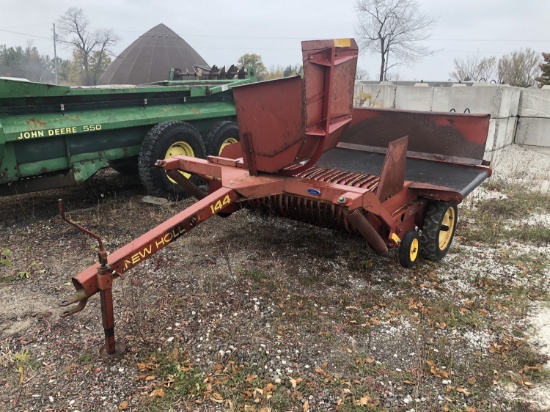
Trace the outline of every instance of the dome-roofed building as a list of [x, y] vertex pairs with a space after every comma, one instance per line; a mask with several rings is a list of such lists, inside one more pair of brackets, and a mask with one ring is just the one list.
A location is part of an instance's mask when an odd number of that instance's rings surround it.
[[185, 72], [193, 73], [193, 66], [197, 65], [209, 67], [205, 60], [184, 40], [164, 24], [159, 24], [142, 35], [123, 51], [108, 67], [99, 80], [98, 84], [141, 84], [168, 79], [170, 68], [178, 68]]

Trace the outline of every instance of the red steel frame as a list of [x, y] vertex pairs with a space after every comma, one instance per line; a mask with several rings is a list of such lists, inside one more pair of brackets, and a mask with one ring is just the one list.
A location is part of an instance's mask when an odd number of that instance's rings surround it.
[[[164, 168], [168, 175], [199, 199], [196, 203], [108, 256], [100, 243], [100, 262], [91, 266], [71, 279], [78, 293], [60, 303], [62, 307], [77, 304], [64, 312], [64, 317], [82, 310], [90, 296], [100, 292], [105, 342], [102, 352], [108, 356], [124, 351], [124, 344], [115, 340], [112, 289], [113, 280], [176, 240], [204, 221], [217, 214], [236, 212], [246, 200], [282, 194], [337, 206], [343, 209], [348, 221], [379, 254], [386, 254], [389, 248], [398, 246], [403, 235], [421, 225], [424, 218], [427, 199], [439, 199], [458, 205], [462, 200], [462, 195], [442, 187], [414, 184], [404, 179], [408, 140], [406, 136], [389, 144], [378, 187], [373, 190], [297, 177], [296, 173], [312, 165], [324, 151], [335, 146], [351, 121], [352, 95], [357, 49], [354, 41], [309, 41], [303, 44], [305, 75], [309, 72], [315, 81], [312, 88], [306, 79], [305, 96], [303, 108], [294, 120], [297, 126], [296, 135], [285, 134], [285, 144], [262, 139], [263, 121], [282, 122], [287, 114], [282, 112], [280, 119], [273, 119], [273, 113], [285, 100], [270, 101], [273, 107], [262, 107], [254, 102], [254, 97], [262, 94], [262, 86], [250, 85], [249, 92], [244, 89], [235, 93], [237, 110], [243, 110], [239, 96], [252, 99], [245, 106], [252, 112], [257, 106], [260, 112], [239, 117], [243, 146], [233, 145], [223, 152], [224, 157], [210, 157], [206, 160], [183, 156], [178, 156], [157, 162], [157, 166]], [[208, 183], [208, 193], [204, 193], [181, 176], [180, 171], [195, 174]], [[292, 84], [293, 92], [300, 94], [295, 81], [282, 80], [287, 84]]]
[[[78, 293], [62, 302], [62, 307], [78, 303], [76, 307], [65, 312], [65, 316], [73, 314], [83, 309], [88, 298], [97, 293], [101, 294], [103, 322], [105, 333], [105, 344], [103, 351], [107, 354], [118, 354], [124, 349], [114, 340], [114, 316], [112, 306], [112, 281], [182, 236], [201, 223], [220, 212], [235, 212], [240, 200], [255, 199], [277, 194], [295, 195], [321, 202], [328, 202], [344, 208], [348, 214], [356, 219], [349, 218], [356, 228], [379, 253], [384, 254], [392, 247], [397, 247], [403, 234], [415, 227], [423, 217], [426, 202], [425, 198], [435, 198], [457, 204], [462, 200], [460, 194], [444, 191], [439, 188], [411, 189], [412, 182], [403, 181], [400, 190], [386, 201], [381, 201], [375, 193], [370, 190], [306, 179], [269, 174], [252, 176], [245, 167], [242, 159], [238, 160], [211, 157], [207, 160], [182, 156], [178, 156], [158, 162], [169, 174], [172, 170], [178, 173], [182, 170], [199, 176], [208, 182], [211, 193], [196, 203], [108, 256], [108, 262], [98, 263], [89, 267], [71, 279]], [[392, 158], [395, 149], [390, 147], [387, 158]], [[307, 191], [315, 188], [317, 196]]]

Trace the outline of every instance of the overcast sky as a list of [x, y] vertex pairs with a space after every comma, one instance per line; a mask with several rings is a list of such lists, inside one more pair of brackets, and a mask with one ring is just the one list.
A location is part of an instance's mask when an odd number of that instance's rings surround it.
[[[44, 54], [53, 55], [52, 25], [69, 7], [76, 6], [84, 10], [94, 28], [112, 28], [120, 39], [115, 51], [119, 54], [138, 37], [159, 23], [164, 23], [183, 38], [211, 65], [230, 65], [245, 53], [260, 53], [267, 68], [300, 63], [300, 40], [354, 37], [357, 19], [354, 0], [206, 0], [202, 1], [176, 0], [85, 0], [79, 1], [1, 0], [0, 43], [9, 46], [26, 45], [29, 40]], [[550, 0], [418, 0], [422, 12], [438, 18], [430, 40], [424, 44], [439, 52], [410, 67], [402, 66], [395, 69], [401, 80], [447, 80], [453, 68], [453, 59], [477, 53], [483, 57], [502, 55], [518, 49], [528, 47], [538, 52], [550, 52]], [[363, 53], [360, 57], [358, 66], [367, 70], [371, 79], [378, 78], [378, 56]], [[60, 57], [67, 57], [71, 54], [65, 47], [57, 47]]]

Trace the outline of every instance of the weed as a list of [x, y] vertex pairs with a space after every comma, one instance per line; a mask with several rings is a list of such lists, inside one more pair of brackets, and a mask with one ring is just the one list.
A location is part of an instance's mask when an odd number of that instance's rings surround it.
[[5, 248], [1, 248], [0, 251], [0, 265], [7, 266], [5, 267], [9, 267], [13, 264], [12, 263], [10, 259], [12, 253], [9, 249]]
[[21, 384], [30, 369], [36, 369], [39, 363], [32, 359], [32, 354], [26, 349], [16, 353], [13, 355], [15, 360], [16, 368], [19, 373], [19, 383]]
[[241, 272], [241, 275], [250, 279], [257, 282], [265, 279], [269, 276], [268, 275], [258, 270], [245, 270]]
[[93, 365], [95, 356], [94, 355], [91, 351], [86, 351], [79, 355], [78, 362], [83, 365], [89, 367]]

